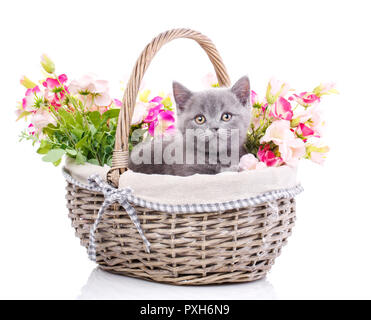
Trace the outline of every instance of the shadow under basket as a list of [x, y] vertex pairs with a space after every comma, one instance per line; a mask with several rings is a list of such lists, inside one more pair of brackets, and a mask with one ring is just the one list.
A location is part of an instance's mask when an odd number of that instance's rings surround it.
[[[264, 277], [273, 264], [276, 257], [280, 255], [281, 249], [291, 234], [296, 215], [294, 197], [283, 198], [247, 208], [228, 210], [224, 212], [174, 214], [146, 209], [138, 206], [134, 206], [146, 237], [152, 244], [150, 253], [146, 252], [140, 235], [127, 214], [118, 205], [111, 205], [106, 211], [96, 233], [96, 261], [102, 269], [114, 273], [160, 282], [181, 285], [196, 285], [254, 281]], [[70, 218], [82, 245], [87, 248], [89, 244], [89, 233], [104, 199], [103, 194], [83, 189], [68, 183], [67, 190], [67, 199]], [[272, 205], [275, 201], [278, 210], [272, 210]]]

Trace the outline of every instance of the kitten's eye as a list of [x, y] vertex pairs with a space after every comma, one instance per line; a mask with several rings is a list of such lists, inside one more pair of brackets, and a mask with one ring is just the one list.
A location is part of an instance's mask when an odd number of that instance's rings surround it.
[[206, 118], [202, 115], [199, 115], [195, 117], [195, 122], [198, 124], [202, 124], [206, 122]]
[[229, 113], [224, 113], [221, 118], [222, 120], [226, 122], [230, 120], [232, 117], [233, 116]]

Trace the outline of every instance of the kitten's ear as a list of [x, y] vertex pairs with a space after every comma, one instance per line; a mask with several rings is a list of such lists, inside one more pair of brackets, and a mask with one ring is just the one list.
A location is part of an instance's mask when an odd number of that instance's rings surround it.
[[173, 94], [178, 110], [182, 110], [184, 107], [186, 103], [190, 98], [192, 96], [192, 92], [188, 89], [179, 83], [174, 81], [173, 84]]
[[249, 77], [245, 76], [241, 78], [232, 86], [231, 90], [236, 96], [242, 105], [245, 106], [250, 100], [250, 82]]

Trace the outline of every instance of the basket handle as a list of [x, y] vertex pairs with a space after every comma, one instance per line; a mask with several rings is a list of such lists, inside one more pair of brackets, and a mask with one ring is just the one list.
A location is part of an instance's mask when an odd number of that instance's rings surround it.
[[151, 61], [155, 55], [163, 45], [175, 39], [184, 38], [193, 39], [204, 49], [213, 65], [220, 86], [230, 86], [230, 80], [223, 62], [217, 50], [211, 40], [201, 33], [188, 29], [173, 29], [160, 34], [151, 41], [144, 49], [136, 62], [127, 86], [124, 93], [123, 102], [118, 120], [116, 135], [115, 146], [113, 153], [112, 163], [112, 167], [108, 174], [108, 180], [117, 186], [120, 174], [126, 170], [128, 166], [129, 154], [129, 135], [133, 113], [140, 85], [143, 77]]

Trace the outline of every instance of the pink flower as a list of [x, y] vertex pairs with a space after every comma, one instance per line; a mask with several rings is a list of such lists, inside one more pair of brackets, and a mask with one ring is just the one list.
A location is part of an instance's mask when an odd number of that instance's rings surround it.
[[326, 158], [326, 155], [325, 154], [316, 152], [312, 152], [311, 154], [311, 158], [310, 159], [314, 162], [318, 164], [323, 165]]
[[275, 78], [271, 78], [271, 79], [268, 84], [266, 95], [267, 103], [272, 104], [276, 101], [278, 97], [283, 97], [287, 94], [290, 89], [290, 87], [287, 83], [280, 81], [276, 80]]
[[310, 128], [305, 125], [306, 124], [300, 123], [298, 126], [296, 131], [298, 135], [305, 137], [311, 136], [314, 135], [315, 131]]
[[29, 112], [34, 111], [34, 108], [35, 98], [38, 93], [40, 93], [40, 90], [38, 86], [35, 86], [34, 88], [26, 90], [25, 96], [22, 100], [22, 107], [24, 110]]
[[[150, 132], [154, 133], [155, 128], [158, 124], [158, 115], [164, 111], [164, 106], [160, 103], [165, 99], [160, 96], [156, 96], [148, 102], [141, 101], [141, 100], [137, 102], [135, 107], [133, 116], [132, 121], [132, 125], [137, 125], [143, 122], [149, 123], [149, 128]], [[142, 99], [143, 101], [147, 99]]]
[[58, 80], [56, 79], [50, 78], [48, 78], [43, 82], [43, 86], [49, 89], [54, 89], [55, 87], [59, 87], [60, 85]]
[[149, 132], [152, 136], [157, 135], [172, 134], [175, 132], [175, 128], [174, 124], [175, 120], [173, 111], [166, 110], [159, 113], [157, 122], [153, 122], [150, 124], [155, 123], [155, 128], [154, 132], [149, 130]]
[[279, 151], [284, 162], [289, 165], [295, 166], [300, 158], [304, 157], [306, 153], [305, 145], [302, 139], [298, 138], [294, 138], [296, 139], [290, 139], [279, 145]]
[[79, 94], [83, 95], [91, 93], [95, 91], [95, 76], [91, 75], [85, 75], [80, 78], [81, 79], [71, 81], [71, 83], [69, 87], [72, 94]]
[[113, 99], [113, 103], [118, 107], [122, 107], [122, 102], [121, 101], [117, 99]]
[[33, 124], [31, 122], [27, 128], [27, 133], [31, 135], [35, 135], [36, 132]]
[[40, 92], [40, 90], [38, 86], [35, 86], [34, 88], [26, 90], [26, 94], [25, 95], [27, 96], [32, 94], [36, 94]]
[[109, 93], [109, 86], [108, 81], [104, 80], [97, 80], [95, 83], [95, 91], [93, 92], [94, 100], [94, 104], [98, 106], [107, 106], [111, 104], [111, 99]]
[[58, 76], [58, 79], [52, 78], [48, 78], [43, 82], [43, 86], [48, 89], [50, 90], [61, 87], [64, 88], [63, 84], [68, 80], [66, 75], [65, 74], [61, 74], [63, 75]]
[[313, 108], [311, 115], [311, 117], [307, 122], [310, 127], [314, 130], [316, 136], [318, 136], [318, 137], [322, 136], [325, 130], [325, 123], [323, 119], [321, 110], [317, 108]]
[[265, 166], [280, 166], [283, 162], [281, 157], [276, 156], [276, 155], [271, 149], [270, 151], [270, 146], [271, 145], [267, 144], [264, 146], [260, 146], [257, 154], [259, 159], [267, 165]]
[[157, 118], [159, 114], [160, 113], [163, 106], [160, 104], [157, 105], [149, 109], [148, 112], [147, 116], [144, 118], [143, 122], [149, 123], [154, 121], [158, 119]]
[[323, 120], [322, 119], [322, 112], [318, 105], [315, 105], [315, 106], [307, 108], [307, 109], [303, 111], [298, 113], [295, 119], [296, 121], [301, 123], [303, 124], [314, 131], [313, 135], [320, 136], [322, 136], [325, 128], [325, 124]]
[[58, 78], [59, 82], [62, 84], [66, 83], [68, 79], [66, 75], [67, 74], [61, 74]]
[[22, 100], [22, 108], [26, 111], [30, 112], [34, 110], [35, 95], [26, 95]]
[[155, 129], [158, 122], [157, 119], [156, 120], [150, 123], [149, 122], [148, 131], [151, 136], [154, 136], [155, 132]]
[[43, 128], [47, 126], [50, 123], [56, 124], [55, 120], [54, 119], [48, 110], [47, 110], [43, 108], [39, 108], [36, 112], [31, 115], [31, 122], [36, 133], [41, 133]]
[[258, 101], [258, 97], [256, 92], [252, 90], [251, 91], [251, 105], [253, 105], [257, 103]]
[[173, 111], [165, 110], [161, 110], [161, 105], [159, 105], [151, 109], [147, 117], [144, 121], [145, 122], [149, 123], [148, 131], [151, 136], [168, 134], [172, 134], [175, 132], [175, 128], [174, 124], [175, 120]]
[[89, 109], [94, 105], [100, 107], [105, 107], [111, 104], [112, 100], [109, 94], [109, 88], [108, 81], [104, 80], [96, 80], [95, 76], [89, 75], [85, 75], [78, 80], [73, 80], [70, 85], [69, 89], [72, 94], [78, 94], [82, 97], [85, 104]]
[[209, 73], [202, 79], [203, 85], [207, 88], [214, 87], [219, 87], [219, 86], [217, 78], [214, 73]]
[[264, 136], [262, 137], [260, 141], [261, 143], [268, 142], [273, 142], [277, 145], [279, 145], [287, 141], [295, 138], [295, 137], [294, 133], [290, 130], [290, 122], [286, 120], [277, 120], [272, 123], [267, 129]]
[[258, 102], [258, 97], [257, 93], [253, 90], [251, 90], [251, 105], [253, 105]]
[[142, 123], [146, 116], [148, 111], [147, 108], [147, 104], [143, 102], [139, 101], [140, 102], [137, 102], [135, 106], [133, 115], [131, 123], [133, 125], [137, 125], [141, 123]]
[[288, 84], [282, 81], [272, 78], [270, 81], [271, 89], [271, 93], [274, 95], [285, 96], [289, 90], [290, 88]]
[[311, 157], [310, 159], [314, 162], [318, 164], [323, 165], [326, 158], [326, 154], [318, 152], [313, 152], [311, 153]]
[[63, 90], [52, 93], [47, 89], [45, 89], [44, 94], [45, 99], [49, 101], [51, 105], [55, 107], [57, 109], [62, 106], [62, 103], [65, 97], [66, 91]]
[[161, 96], [157, 96], [155, 97], [148, 102], [150, 103], [159, 103], [163, 101], [164, 100]]
[[281, 97], [279, 97], [272, 107], [270, 114], [271, 117], [273, 117], [277, 119], [287, 120], [291, 120], [293, 116], [293, 112], [291, 106], [291, 105], [285, 98]]
[[67, 92], [68, 94], [69, 92], [68, 87], [64, 85], [67, 81], [68, 80], [67, 75], [63, 74], [57, 77], [57, 79], [53, 78], [47, 78], [43, 83], [44, 88], [45, 86], [44, 98], [50, 102], [50, 104], [57, 108], [61, 106]]
[[327, 146], [321, 146], [317, 141], [316, 143], [308, 144], [306, 148], [307, 158], [308, 158], [314, 162], [322, 165], [324, 162], [329, 151], [329, 147]]
[[[285, 120], [279, 120], [273, 122], [267, 129], [264, 136], [261, 139], [260, 143], [267, 142], [272, 142], [277, 145], [282, 159], [286, 163], [292, 165], [296, 164], [297, 160], [305, 155], [305, 147], [304, 143], [300, 138], [296, 138], [294, 134], [290, 129], [290, 122]], [[264, 162], [269, 165], [266, 161], [262, 160]]]
[[266, 167], [266, 164], [263, 162], [259, 162], [259, 161], [254, 155], [250, 153], [251, 154], [247, 154], [241, 157], [239, 165], [239, 171], [246, 171], [250, 170], [261, 169]]
[[316, 102], [319, 102], [320, 100], [320, 98], [314, 94], [308, 93], [304, 93], [304, 95], [300, 94], [302, 99], [303, 99], [303, 102], [307, 104], [312, 104]]
[[249, 153], [241, 157], [239, 164], [239, 170], [241, 171], [246, 170], [253, 170], [255, 169], [257, 164], [259, 161], [253, 154]]
[[300, 95], [294, 94], [293, 97], [290, 97], [289, 100], [293, 100], [297, 102], [299, 104], [305, 107], [307, 107], [315, 103], [319, 103], [320, 101], [320, 97], [312, 93], [304, 92], [303, 92], [299, 94]]

